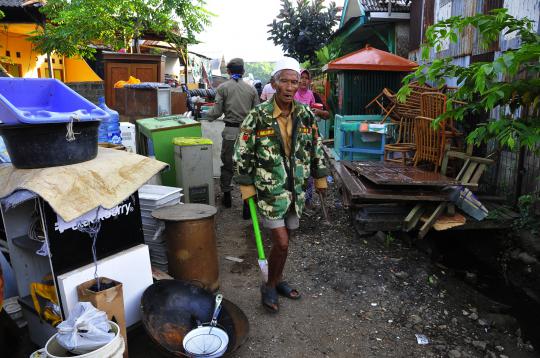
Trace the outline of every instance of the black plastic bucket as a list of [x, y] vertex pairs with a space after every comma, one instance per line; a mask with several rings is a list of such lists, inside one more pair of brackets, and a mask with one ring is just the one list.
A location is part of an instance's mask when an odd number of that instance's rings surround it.
[[73, 122], [74, 141], [67, 141], [67, 123], [62, 123], [30, 125], [0, 126], [0, 134], [2, 135], [13, 165], [20, 169], [27, 169], [42, 168], [74, 164], [94, 159], [97, 155], [98, 145], [98, 133], [99, 121], [87, 121], [83, 122]]

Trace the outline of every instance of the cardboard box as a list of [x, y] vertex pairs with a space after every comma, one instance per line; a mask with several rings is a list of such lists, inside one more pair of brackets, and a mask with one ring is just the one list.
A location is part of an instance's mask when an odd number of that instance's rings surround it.
[[127, 336], [124, 305], [122, 283], [103, 277], [99, 277], [100, 283], [102, 285], [112, 286], [97, 292], [94, 291], [90, 288], [95, 285], [96, 281], [95, 279], [85, 282], [77, 286], [77, 290], [79, 301], [84, 302], [90, 302], [98, 309], [107, 313], [108, 319], [118, 324], [120, 328], [120, 332], [124, 339], [126, 349], [124, 353], [124, 358], [128, 358], [127, 341]]

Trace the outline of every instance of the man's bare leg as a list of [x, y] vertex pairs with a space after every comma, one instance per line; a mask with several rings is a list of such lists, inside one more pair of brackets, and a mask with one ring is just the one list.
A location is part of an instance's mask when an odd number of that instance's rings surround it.
[[284, 227], [273, 229], [271, 229], [272, 246], [268, 260], [269, 268], [269, 272], [267, 286], [274, 288], [281, 280], [288, 253], [289, 237], [288, 230]]

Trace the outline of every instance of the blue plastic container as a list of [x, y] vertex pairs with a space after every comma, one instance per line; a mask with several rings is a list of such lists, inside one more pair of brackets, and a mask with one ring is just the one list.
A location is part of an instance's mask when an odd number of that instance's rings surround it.
[[[102, 119], [98, 129], [98, 142], [101, 143], [106, 143], [109, 141], [108, 136], [108, 130], [110, 115], [105, 118]], [[101, 106], [105, 105], [105, 101], [104, 97], [99, 97], [98, 100], [98, 106], [104, 110], [107, 111]]]
[[100, 136], [99, 141], [102, 142], [101, 136], [103, 133], [106, 142], [114, 144], [121, 144], [121, 135], [119, 115], [117, 111], [111, 109], [106, 105], [104, 97], [100, 97], [98, 101], [98, 106], [102, 109], [109, 115], [108, 119], [103, 120], [101, 125], [99, 129], [100, 133], [99, 134]]
[[81, 96], [61, 82], [55, 79], [13, 78], [0, 78], [0, 125], [40, 124], [63, 123], [73, 121], [95, 121], [107, 118], [108, 114], [103, 110]]

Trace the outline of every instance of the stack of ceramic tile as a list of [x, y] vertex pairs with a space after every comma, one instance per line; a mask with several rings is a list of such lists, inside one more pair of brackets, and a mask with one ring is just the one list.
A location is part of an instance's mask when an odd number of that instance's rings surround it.
[[139, 196], [141, 211], [142, 223], [144, 235], [144, 239], [149, 248], [152, 266], [165, 272], [168, 272], [168, 266], [165, 238], [163, 234], [164, 224], [158, 220], [154, 219], [151, 214], [154, 210], [162, 207], [181, 204], [182, 189], [180, 188], [156, 185], [144, 185], [139, 190]]

